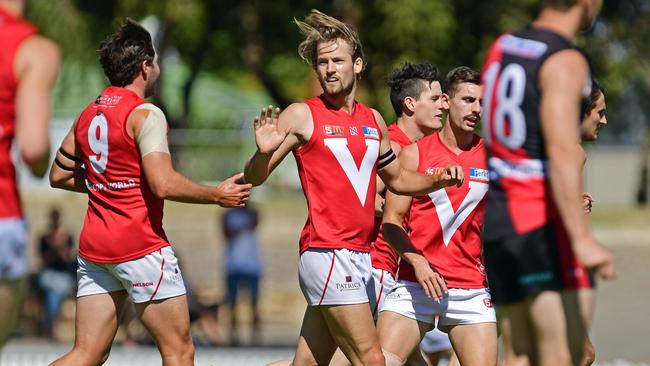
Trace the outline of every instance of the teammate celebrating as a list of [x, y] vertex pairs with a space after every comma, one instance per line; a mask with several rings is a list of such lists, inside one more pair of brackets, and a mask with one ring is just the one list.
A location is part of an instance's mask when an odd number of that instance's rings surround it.
[[545, 365], [563, 365], [578, 364], [583, 356], [585, 327], [579, 312], [575, 289], [587, 273], [564, 267], [562, 263], [580, 263], [606, 279], [614, 277], [613, 256], [595, 241], [581, 204], [583, 157], [576, 128], [580, 120], [580, 100], [588, 95], [590, 85], [588, 63], [573, 43], [577, 33], [594, 19], [601, 5], [600, 0], [543, 0], [540, 14], [531, 25], [517, 32], [500, 36], [490, 49], [483, 70], [485, 113], [485, 137], [489, 144], [490, 192], [488, 199], [484, 235], [484, 247], [490, 286], [498, 314], [506, 351], [506, 365], [518, 364], [524, 361]]
[[[441, 79], [438, 69], [430, 64], [407, 64], [392, 73], [389, 78], [390, 94], [391, 103], [397, 116], [397, 122], [389, 125], [387, 129], [392, 150], [398, 155], [402, 148], [409, 145], [441, 128], [443, 113], [448, 107], [446, 96], [442, 92]], [[378, 315], [385, 294], [394, 286], [399, 256], [379, 232], [377, 238], [371, 246], [370, 254], [372, 265], [374, 291], [371, 295], [371, 307], [374, 316]], [[383, 182], [379, 178], [377, 192], [379, 202], [384, 201], [383, 197], [387, 191]]]
[[[447, 95], [442, 93], [442, 79], [437, 68], [428, 63], [420, 64], [406, 64], [392, 73], [389, 78], [388, 83], [390, 87], [390, 100], [397, 117], [397, 121], [387, 127], [392, 150], [397, 154], [406, 146], [442, 128], [443, 123], [442, 119], [444, 110], [448, 109]], [[386, 295], [394, 287], [398, 264], [399, 256], [379, 232], [376, 240], [371, 246], [370, 254], [372, 266], [372, 284], [369, 288], [370, 303], [373, 315], [376, 320]], [[422, 344], [421, 348], [433, 364], [437, 364], [438, 354], [448, 353], [451, 346], [448, 336], [435, 328], [427, 334], [427, 341]], [[382, 208], [386, 191], [380, 178], [377, 182], [377, 201], [381, 203], [377, 207]], [[409, 362], [414, 363], [421, 359], [420, 353], [417, 349], [410, 357]], [[381, 223], [381, 215], [376, 218], [378, 231]]]
[[194, 348], [189, 332], [189, 317], [184, 284], [177, 260], [162, 227], [163, 199], [195, 203], [214, 203], [226, 207], [242, 206], [248, 199], [251, 185], [234, 183], [242, 174], [231, 177], [216, 187], [199, 185], [179, 174], [172, 167], [167, 140], [167, 122], [161, 110], [142, 99], [152, 95], [160, 72], [157, 59], [149, 33], [133, 21], [127, 20], [117, 31], [102, 42], [98, 51], [101, 65], [111, 84], [80, 115], [64, 139], [55, 159], [50, 175], [51, 186], [73, 191], [88, 192], [89, 204], [79, 242], [78, 290], [75, 323], [76, 336], [73, 350], [56, 361], [52, 365], [98, 365], [107, 359], [127, 297], [134, 301], [137, 314], [152, 336], [160, 351], [164, 365], [193, 365]]
[[0, 347], [4, 344], [15, 325], [25, 289], [25, 276], [27, 272], [26, 243], [28, 239], [16, 181], [16, 173], [11, 157], [11, 149], [14, 139], [19, 150], [20, 156], [32, 173], [38, 176], [44, 176], [47, 168], [49, 157], [49, 145], [48, 124], [51, 111], [50, 107], [51, 99], [50, 94], [58, 72], [60, 58], [58, 48], [52, 41], [38, 34], [36, 27], [21, 18], [26, 2], [22, 0], [0, 0], [0, 198], [0, 250], [2, 254], [0, 261]]
[[299, 47], [299, 54], [311, 64], [324, 91], [322, 95], [291, 105], [279, 116], [279, 109], [265, 108], [255, 122], [255, 134], [258, 150], [246, 165], [245, 179], [254, 185], [260, 185], [291, 150], [297, 161], [301, 182], [309, 207], [308, 218], [300, 239], [299, 281], [308, 304], [294, 361], [296, 365], [328, 364], [338, 345], [353, 365], [384, 365], [369, 306], [366, 285], [371, 274], [368, 251], [374, 235], [374, 207], [377, 173], [391, 190], [411, 194], [423, 194], [445, 186], [459, 184], [463, 179], [462, 171], [456, 166], [447, 167], [441, 174], [427, 176], [402, 169], [391, 148], [385, 124], [380, 114], [355, 100], [358, 81], [365, 64], [361, 43], [355, 30], [340, 21], [314, 10], [305, 20], [295, 22], [306, 37]]
[[[497, 365], [497, 339], [495, 314], [487, 287], [482, 256], [481, 229], [484, 217], [484, 198], [488, 189], [488, 178], [483, 140], [474, 131], [480, 120], [481, 107], [480, 103], [481, 93], [480, 76], [478, 72], [466, 67], [459, 67], [450, 71], [445, 82], [446, 93], [449, 97], [449, 111], [448, 120], [441, 132], [432, 134], [403, 149], [399, 159], [404, 167], [430, 174], [449, 164], [460, 164], [467, 179], [461, 187], [448, 187], [426, 195], [413, 198], [387, 193], [382, 231], [386, 239], [402, 256], [397, 283], [387, 296], [380, 313], [377, 327], [382, 348], [386, 354], [394, 356], [387, 365], [401, 365], [429, 330], [433, 328], [438, 317], [438, 328], [448, 333], [455, 352], [461, 365]], [[407, 230], [401, 225], [408, 214]]]

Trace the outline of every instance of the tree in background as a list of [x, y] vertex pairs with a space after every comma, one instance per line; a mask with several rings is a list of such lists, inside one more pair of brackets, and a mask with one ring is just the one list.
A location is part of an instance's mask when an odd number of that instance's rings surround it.
[[[490, 42], [503, 31], [525, 25], [537, 11], [538, 0], [494, 0], [488, 1], [456, 0], [406, 0], [400, 1], [366, 0], [293, 1], [233, 0], [174, 0], [152, 1], [126, 0], [103, 1], [67, 0], [31, 0], [27, 15], [37, 23], [45, 34], [59, 42], [65, 58], [57, 99], [67, 101], [73, 114], [83, 106], [69, 102], [88, 100], [79, 84], [101, 84], [103, 79], [97, 65], [94, 50], [99, 41], [127, 16], [139, 20], [146, 19], [155, 36], [163, 70], [169, 70], [172, 63], [185, 65], [178, 71], [162, 74], [162, 78], [179, 80], [174, 83], [164, 80], [155, 102], [164, 109], [173, 127], [192, 127], [203, 126], [238, 127], [257, 112], [257, 107], [244, 107], [242, 98], [226, 102], [197, 103], [200, 80], [211, 78], [225, 82], [225, 90], [257, 90], [266, 93], [275, 104], [286, 107], [289, 103], [312, 95], [317, 87], [310, 68], [298, 58], [296, 50], [301, 38], [292, 20], [304, 17], [313, 7], [353, 24], [359, 29], [369, 65], [363, 76], [360, 99], [380, 110], [389, 122], [393, 117], [384, 78], [392, 68], [405, 61], [429, 61], [446, 70], [459, 65], [478, 67]], [[647, 169], [650, 151], [650, 104], [646, 102], [650, 96], [650, 44], [644, 41], [650, 38], [650, 0], [605, 1], [603, 12], [590, 37], [580, 41], [592, 57], [596, 73], [607, 91], [609, 113], [615, 121], [604, 131], [602, 140], [610, 142], [645, 143], [644, 157], [646, 178], [640, 177], [639, 201], [647, 201]]]

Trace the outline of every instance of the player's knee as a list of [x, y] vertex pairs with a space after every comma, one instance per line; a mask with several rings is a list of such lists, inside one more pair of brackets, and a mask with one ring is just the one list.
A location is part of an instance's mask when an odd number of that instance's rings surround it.
[[187, 360], [188, 359], [194, 359], [195, 349], [194, 345], [190, 337], [189, 340], [181, 344], [180, 343], [176, 353], [176, 357]]
[[66, 357], [66, 359], [71, 360], [71, 364], [81, 365], [96, 366], [100, 366], [104, 364], [108, 359], [110, 353], [110, 349], [104, 352], [99, 352], [80, 347], [75, 347]]
[[401, 359], [400, 357], [393, 353], [386, 350], [382, 350], [383, 356], [385, 360], [385, 365], [388, 366], [400, 366], [404, 365], [406, 361]]
[[180, 350], [180, 356], [184, 359], [194, 359], [195, 349], [194, 345], [190, 336], [189, 338], [189, 335], [183, 345], [181, 345]]
[[162, 357], [166, 359], [183, 360], [193, 360], [195, 351], [195, 348], [190, 335], [188, 333], [187, 335], [179, 338], [169, 339], [159, 342], [158, 344], [160, 351]]

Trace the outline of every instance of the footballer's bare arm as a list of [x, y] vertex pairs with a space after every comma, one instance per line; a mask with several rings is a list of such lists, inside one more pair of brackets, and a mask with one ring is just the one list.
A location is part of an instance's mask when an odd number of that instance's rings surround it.
[[250, 197], [251, 184], [237, 184], [236, 180], [242, 178], [242, 172], [226, 179], [215, 187], [196, 183], [179, 173], [173, 168], [167, 140], [167, 123], [164, 115], [160, 109], [150, 104], [146, 104], [133, 111], [130, 115], [127, 122], [127, 131], [134, 139], [141, 155], [142, 167], [147, 184], [153, 193], [159, 198], [189, 203], [217, 204], [223, 207], [243, 207]]
[[78, 192], [86, 193], [87, 189], [85, 183], [86, 175], [86, 171], [82, 164], [81, 154], [76, 145], [74, 136], [75, 122], [64, 138], [55, 156], [50, 169], [49, 179], [51, 187], [61, 189]]
[[[441, 188], [454, 185], [458, 186], [462, 185], [464, 178], [462, 167], [456, 165], [452, 165], [445, 167], [444, 172], [430, 175], [424, 175], [417, 172], [417, 166], [413, 170], [405, 168], [400, 164], [401, 158], [397, 159], [394, 151], [392, 150], [385, 122], [381, 116], [377, 111], [373, 110], [375, 114], [375, 118], [382, 132], [382, 138], [380, 146], [380, 154], [377, 171], [382, 180], [388, 189], [395, 193], [404, 195], [415, 196], [423, 195]], [[418, 146], [413, 144], [406, 147], [400, 152], [400, 156], [413, 146]]]
[[277, 108], [270, 106], [263, 108], [259, 116], [255, 118], [254, 125], [257, 150], [245, 165], [245, 181], [256, 186], [262, 184], [290, 151], [309, 141], [313, 130], [313, 122], [309, 108], [305, 103], [293, 103], [282, 112]]

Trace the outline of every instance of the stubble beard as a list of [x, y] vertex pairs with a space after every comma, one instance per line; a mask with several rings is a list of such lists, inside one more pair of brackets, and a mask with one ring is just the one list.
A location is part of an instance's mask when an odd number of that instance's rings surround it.
[[145, 98], [151, 97], [156, 95], [157, 94], [158, 86], [159, 83], [158, 82], [159, 78], [155, 78], [157, 79], [150, 84], [147, 84], [145, 88]]
[[336, 98], [343, 96], [347, 96], [351, 94], [354, 88], [355, 82], [354, 80], [347, 85], [343, 83], [339, 77], [339, 83], [335, 85], [331, 86], [323, 79], [320, 80], [321, 86], [325, 94], [331, 97]]

